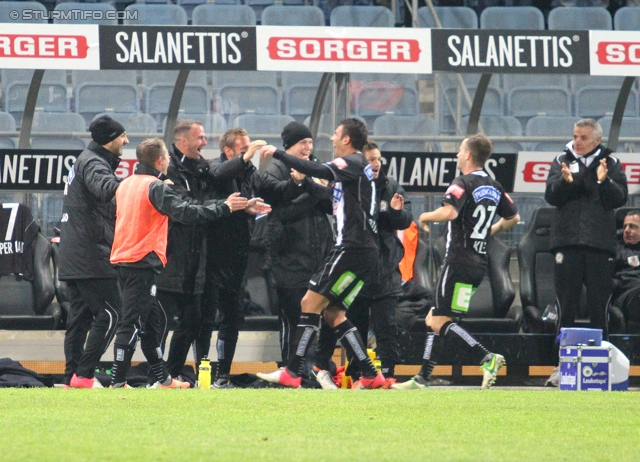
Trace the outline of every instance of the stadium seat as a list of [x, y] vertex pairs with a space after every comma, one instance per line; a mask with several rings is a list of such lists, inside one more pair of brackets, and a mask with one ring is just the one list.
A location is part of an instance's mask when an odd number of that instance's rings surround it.
[[[145, 112], [149, 114], [159, 123], [167, 116], [178, 73], [178, 71], [142, 71], [142, 83], [145, 87]], [[191, 71], [184, 89], [179, 110], [185, 113], [194, 114], [200, 114], [199, 118], [205, 118], [210, 113], [211, 99], [207, 82], [207, 76], [205, 71]]]
[[[225, 118], [221, 114], [215, 113], [210, 113], [205, 117], [201, 117], [197, 114], [193, 114], [179, 113], [178, 120], [185, 118], [196, 119], [204, 124], [205, 132], [208, 137], [208, 142], [214, 144], [212, 145], [217, 146], [219, 136], [227, 131], [227, 123]], [[167, 118], [165, 118], [161, 125], [162, 129], [165, 130]]]
[[393, 14], [389, 8], [382, 6], [364, 6], [342, 5], [336, 7], [331, 11], [330, 20], [330, 25], [340, 27], [394, 27], [394, 19]]
[[216, 90], [216, 98], [214, 102], [214, 111], [222, 114], [230, 120], [236, 116], [247, 113], [271, 115], [280, 114], [280, 90], [277, 83], [277, 72], [227, 71], [213, 73], [213, 85]]
[[355, 114], [361, 117], [369, 123], [376, 117], [386, 114], [405, 115], [416, 115], [420, 114], [419, 105], [419, 98], [415, 75], [409, 74], [370, 74], [352, 73], [350, 80], [350, 91], [353, 99]]
[[52, 302], [55, 295], [55, 289], [50, 268], [51, 258], [51, 243], [38, 231], [33, 242], [33, 254], [32, 281], [14, 274], [0, 275], [0, 292], [2, 296], [0, 300], [0, 329], [13, 330], [52, 330], [60, 327], [61, 313], [60, 305]]
[[253, 9], [257, 18], [261, 18], [263, 11], [268, 7], [274, 5], [275, 1], [273, 0], [245, 0], [244, 4], [248, 6]]
[[[624, 77], [597, 76], [579, 75], [572, 75], [570, 78], [572, 91], [574, 95], [575, 105], [575, 115], [579, 118], [592, 118], [596, 119], [608, 115], [612, 115], [614, 110]], [[634, 88], [632, 88], [627, 101], [624, 113], [624, 117], [638, 117], [638, 91]]]
[[548, 17], [548, 30], [612, 30], [612, 20], [611, 15], [608, 10], [602, 7], [558, 7], [551, 10]]
[[[33, 120], [31, 146], [32, 149], [76, 149], [81, 150], [85, 149], [88, 142], [84, 139], [72, 136], [70, 133], [76, 132], [85, 132], [85, 121], [81, 115], [74, 113], [59, 113], [35, 112]], [[65, 136], [55, 136], [55, 132]]]
[[[0, 73], [2, 80], [4, 99], [4, 110], [12, 114], [16, 122], [17, 126], [21, 125], [23, 114], [28, 92], [34, 72], [32, 69], [2, 69]], [[71, 105], [67, 96], [67, 83], [66, 72], [63, 70], [45, 70], [36, 101], [36, 110], [40, 111], [57, 112], [68, 112]]]
[[19, 135], [16, 131], [16, 125], [15, 120], [12, 115], [6, 112], [0, 112], [0, 132], [13, 132], [15, 135], [0, 135], [0, 149], [14, 149], [18, 146], [15, 138]]
[[246, 5], [234, 4], [220, 4], [218, 1], [215, 5], [210, 3], [196, 6], [193, 11], [192, 20], [192, 25], [224, 25], [229, 26], [233, 25], [240, 26], [255, 26], [257, 21], [255, 13], [252, 8]]
[[266, 7], [262, 12], [261, 21], [261, 25], [282, 26], [325, 26], [324, 14], [321, 9], [315, 6], [275, 5]]
[[[524, 149], [521, 143], [514, 141], [496, 141], [491, 137], [500, 136], [522, 136], [523, 132], [522, 125], [517, 118], [509, 116], [481, 116], [479, 121], [483, 131], [488, 137], [492, 138], [493, 150], [494, 153], [517, 153]], [[465, 127], [468, 125], [469, 117], [462, 118], [462, 126]]]
[[566, 141], [550, 141], [530, 142], [530, 151], [541, 151], [556, 152], [560, 153], [564, 151], [568, 142], [572, 139], [573, 127], [577, 119], [573, 117], [555, 117], [537, 116], [528, 120], [525, 126], [525, 136], [566, 136]]
[[[437, 88], [438, 100], [440, 105], [439, 118], [439, 126], [441, 133], [461, 133], [465, 132], [466, 127], [461, 127], [459, 131], [457, 122], [456, 124], [458, 104], [460, 108], [460, 122], [463, 116], [469, 116], [471, 106], [480, 77], [480, 74], [462, 74], [462, 77], [471, 98], [471, 102], [467, 103], [460, 88], [457, 77], [453, 74], [445, 74], [443, 73], [438, 75], [439, 84]], [[484, 99], [481, 114], [487, 116], [503, 116], [503, 93], [500, 87], [500, 80], [498, 75], [491, 77]]]
[[[619, 137], [633, 137], [637, 138], [640, 137], [640, 117], [623, 117], [620, 128]], [[638, 148], [640, 148], [640, 143], [636, 141], [637, 142], [619, 142], [617, 152], [638, 152]], [[608, 139], [612, 124], [612, 116], [607, 116], [598, 120], [603, 130], [603, 137]], [[639, 147], [635, 147], [638, 143]]]
[[37, 11], [42, 12], [43, 15], [46, 15], [47, 9], [42, 3], [34, 1], [0, 1], [0, 23], [47, 23], [48, 21], [45, 16], [39, 16], [32, 15], [32, 19], [23, 19], [21, 14], [18, 19], [14, 19], [10, 16], [13, 11], [20, 13], [25, 10]]
[[438, 135], [437, 123], [431, 117], [422, 115], [410, 116], [388, 115], [383, 115], [375, 119], [373, 126], [374, 137], [379, 144], [382, 151], [419, 152], [439, 152], [441, 148], [439, 144], [431, 141], [412, 141], [394, 140], [384, 141], [383, 136], [400, 136], [404, 135], [415, 136], [433, 136]]
[[[490, 237], [487, 241], [488, 272], [481, 284], [471, 298], [468, 314], [460, 320], [460, 325], [471, 333], [518, 333], [522, 325], [523, 317], [523, 308], [517, 305], [512, 306], [515, 296], [515, 289], [509, 271], [511, 249], [497, 237]], [[444, 260], [446, 243], [445, 242], [446, 234], [442, 234], [434, 243], [434, 254], [436, 266], [439, 268]]]
[[285, 114], [289, 115], [301, 123], [305, 118], [311, 114], [318, 89], [323, 74], [320, 72], [282, 72], [281, 76], [285, 109]]
[[636, 31], [640, 30], [640, 6], [627, 6], [618, 9], [614, 16], [614, 30]]
[[72, 76], [75, 99], [75, 110], [84, 117], [87, 125], [92, 121], [96, 114], [104, 112], [130, 112], [135, 113], [140, 112], [140, 98], [137, 83], [136, 71], [100, 70], [102, 71], [73, 71]]
[[245, 114], [237, 117], [230, 122], [229, 128], [241, 127], [248, 131], [250, 137], [254, 139], [263, 139], [269, 144], [273, 145], [279, 148], [282, 147], [282, 141], [281, 134], [282, 130], [286, 125], [295, 120], [291, 117], [286, 115], [267, 115]]
[[520, 6], [516, 7], [508, 6], [490, 6], [483, 10], [480, 16], [480, 29], [500, 29], [537, 30], [545, 30], [545, 25], [543, 13], [537, 8], [532, 6]]
[[130, 145], [130, 147], [134, 148], [143, 140], [150, 137], [161, 137], [161, 134], [157, 133], [157, 124], [155, 120], [151, 115], [143, 113], [127, 113], [106, 112], [97, 114], [94, 118], [95, 119], [102, 116], [107, 115], [120, 123], [125, 127]]
[[101, 12], [103, 16], [108, 12], [116, 12], [116, 8], [112, 5], [108, 3], [89, 3], [73, 2], [58, 3], [53, 11], [58, 11], [69, 16], [67, 18], [54, 18], [53, 23], [56, 24], [90, 24], [113, 25], [117, 25], [118, 21], [115, 14], [111, 20], [106, 18], [100, 19], [94, 19], [94, 15], [78, 16], [71, 12], [80, 10], [92, 12], [94, 11]]
[[[523, 305], [526, 331], [530, 333], [555, 333], [556, 328], [555, 323], [543, 320], [542, 315], [547, 306], [556, 304], [556, 298], [554, 286], [555, 257], [550, 250], [550, 230], [555, 212], [555, 207], [540, 207], [534, 213], [517, 247], [518, 260], [520, 271], [520, 297]], [[623, 333], [625, 328], [622, 312], [616, 307], [610, 307], [610, 333]], [[588, 327], [588, 320], [584, 319], [586, 311], [586, 291], [584, 287], [581, 296], [581, 307], [576, 324], [580, 327]]]
[[135, 25], [139, 24], [152, 25], [187, 25], [188, 21], [186, 12], [181, 6], [172, 4], [146, 4], [140, 3], [127, 6], [125, 10], [128, 11], [137, 12], [137, 19], [132, 19], [126, 18], [122, 21], [124, 25]]
[[571, 102], [571, 96], [569, 90], [567, 76], [558, 74], [506, 74], [503, 78], [507, 109], [506, 114], [516, 117], [531, 117], [539, 115], [554, 116], [568, 116], [572, 115]]
[[[476, 12], [472, 9], [466, 6], [436, 6], [435, 9], [437, 15], [443, 28], [466, 29], [478, 29], [478, 18]], [[418, 27], [427, 28], [436, 28], [436, 22], [429, 8], [427, 6], [418, 8]]]

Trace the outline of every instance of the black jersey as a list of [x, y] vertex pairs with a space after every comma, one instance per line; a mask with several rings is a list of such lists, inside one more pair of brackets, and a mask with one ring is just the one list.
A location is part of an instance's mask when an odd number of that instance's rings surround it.
[[490, 228], [493, 223], [496, 214], [506, 219], [510, 219], [518, 213], [514, 203], [498, 182], [490, 178], [486, 172], [479, 170], [455, 178], [445, 193], [443, 204], [451, 204], [458, 212], [457, 218], [449, 222], [447, 238], [447, 249], [445, 261], [475, 265], [480, 264], [486, 266], [487, 262], [486, 249], [486, 241], [490, 234]]
[[2, 203], [0, 209], [0, 276], [12, 274], [22, 275], [28, 281], [33, 281], [33, 266], [35, 242], [39, 229], [33, 218], [31, 211], [26, 205], [17, 203]]
[[333, 214], [335, 222], [336, 236], [335, 247], [354, 248], [378, 248], [377, 240], [377, 212], [375, 184], [373, 180], [374, 176], [372, 169], [361, 152], [357, 152], [343, 157], [337, 158], [325, 164], [330, 168], [334, 175], [333, 190]]

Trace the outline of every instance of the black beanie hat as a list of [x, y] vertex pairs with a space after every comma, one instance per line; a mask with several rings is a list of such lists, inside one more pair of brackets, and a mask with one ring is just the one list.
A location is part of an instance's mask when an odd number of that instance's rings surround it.
[[308, 128], [304, 125], [300, 123], [294, 121], [285, 126], [281, 134], [285, 151], [300, 141], [307, 138], [312, 138], [312, 134]]
[[125, 128], [118, 122], [113, 119], [108, 115], [104, 115], [91, 122], [89, 129], [93, 141], [101, 145], [105, 145], [114, 140], [123, 133], [125, 132]]

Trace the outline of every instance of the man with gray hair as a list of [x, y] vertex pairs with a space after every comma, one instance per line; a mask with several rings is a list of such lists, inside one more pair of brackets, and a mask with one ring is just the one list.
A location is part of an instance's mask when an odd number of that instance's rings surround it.
[[[558, 328], [572, 326], [579, 311], [580, 295], [584, 284], [587, 291], [587, 304], [591, 327], [602, 329], [604, 338], [608, 336], [607, 321], [607, 310], [610, 302], [616, 249], [616, 232], [614, 209], [625, 204], [628, 196], [627, 180], [619, 160], [611, 155], [612, 151], [601, 145], [602, 129], [599, 123], [592, 119], [581, 119], [574, 125], [573, 140], [566, 145], [566, 150], [553, 161], [546, 184], [545, 200], [557, 209], [551, 228], [551, 250], [555, 255], [555, 287], [559, 317]], [[549, 383], [554, 384], [555, 379], [552, 375]]]

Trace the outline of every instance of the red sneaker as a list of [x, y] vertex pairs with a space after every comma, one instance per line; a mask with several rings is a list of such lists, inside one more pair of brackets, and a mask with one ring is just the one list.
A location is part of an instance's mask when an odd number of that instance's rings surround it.
[[363, 377], [352, 385], [352, 389], [356, 390], [359, 389], [374, 389], [381, 388], [385, 385], [385, 380], [384, 376], [379, 372], [375, 378], [367, 378]]
[[94, 387], [94, 379], [92, 378], [85, 378], [79, 377], [75, 374], [71, 377], [70, 386], [72, 388], [81, 388], [90, 389]]
[[271, 373], [257, 373], [256, 375], [261, 379], [271, 383], [278, 383], [284, 386], [294, 388], [299, 388], [301, 385], [301, 377], [295, 378], [291, 376], [286, 367], [283, 367]]
[[395, 378], [387, 377], [389, 378], [385, 378], [385, 382], [383, 386], [381, 387], [384, 389], [391, 389], [393, 384], [397, 383]]

